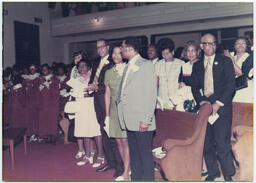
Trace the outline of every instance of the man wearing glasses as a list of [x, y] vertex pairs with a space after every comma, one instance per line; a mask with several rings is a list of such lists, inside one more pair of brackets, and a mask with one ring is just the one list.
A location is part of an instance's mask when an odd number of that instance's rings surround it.
[[[210, 116], [208, 121], [203, 152], [208, 172], [208, 177], [204, 180], [209, 181], [214, 181], [215, 178], [220, 177], [220, 173], [217, 162], [217, 158], [219, 160], [225, 181], [230, 181], [232, 180], [231, 176], [235, 175], [235, 170], [232, 157], [230, 141], [232, 118], [232, 101], [235, 90], [235, 85], [234, 68], [231, 59], [221, 55], [215, 54], [216, 50], [216, 38], [211, 34], [205, 34], [201, 39], [200, 47], [204, 52], [204, 57], [194, 64], [192, 74], [192, 92], [197, 104], [203, 105], [204, 103], [208, 103], [212, 105], [212, 116]], [[212, 118], [216, 121], [210, 119]]]
[[109, 54], [109, 46], [106, 40], [100, 39], [96, 41], [97, 51], [99, 57], [94, 64], [91, 75], [90, 82], [89, 87], [91, 91], [95, 91], [94, 96], [94, 104], [97, 120], [101, 127], [102, 143], [107, 163], [103, 166], [100, 166], [105, 163], [105, 159], [100, 157], [93, 165], [94, 168], [100, 167], [95, 171], [100, 172], [104, 172], [112, 169], [116, 170], [114, 176], [115, 178], [123, 174], [123, 166], [121, 156], [119, 152], [117, 144], [115, 140], [108, 137], [104, 129], [105, 113], [105, 98], [104, 100], [105, 91], [104, 78], [106, 70], [110, 69], [111, 65], [108, 60]]

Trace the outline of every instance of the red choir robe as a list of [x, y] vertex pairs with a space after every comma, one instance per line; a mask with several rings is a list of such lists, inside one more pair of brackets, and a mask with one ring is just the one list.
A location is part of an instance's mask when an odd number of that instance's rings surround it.
[[66, 103], [69, 99], [69, 95], [68, 92], [70, 89], [70, 87], [66, 84], [67, 82], [70, 78], [68, 76], [64, 75], [62, 76], [57, 76], [58, 80], [59, 78], [60, 84], [60, 92], [59, 107], [59, 111], [62, 112], [64, 111], [64, 108]]
[[45, 76], [41, 76], [40, 79], [40, 84], [38, 88], [38, 98], [37, 98], [39, 110], [39, 136], [42, 137], [48, 135], [52, 135], [56, 136], [57, 134], [58, 121], [59, 107], [59, 98], [60, 94], [59, 85], [59, 80], [54, 76], [50, 74], [51, 75]]
[[18, 84], [17, 84], [12, 87], [11, 96], [11, 102], [10, 106], [11, 108], [11, 112], [10, 123], [11, 127], [18, 128], [27, 128], [25, 110], [26, 112], [25, 99], [25, 90], [24, 86], [20, 83]]
[[6, 81], [4, 86], [3, 89], [3, 96], [4, 94], [3, 99], [3, 123], [6, 124], [8, 123], [9, 125], [11, 122], [11, 108], [12, 110], [11, 105], [11, 86], [9, 81]]
[[33, 75], [27, 75], [27, 77], [25, 77], [23, 81], [26, 93], [25, 99], [26, 97], [26, 120], [28, 128], [27, 135], [38, 134], [38, 112], [37, 99], [37, 95], [39, 84], [40, 78], [39, 80], [39, 75], [40, 74], [36, 73]]

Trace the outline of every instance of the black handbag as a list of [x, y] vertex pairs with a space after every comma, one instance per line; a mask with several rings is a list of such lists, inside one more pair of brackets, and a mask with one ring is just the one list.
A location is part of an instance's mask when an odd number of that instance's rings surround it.
[[235, 79], [236, 85], [235, 90], [239, 90], [245, 88], [249, 87], [248, 86], [248, 83], [246, 75], [241, 75], [243, 76], [240, 76]]

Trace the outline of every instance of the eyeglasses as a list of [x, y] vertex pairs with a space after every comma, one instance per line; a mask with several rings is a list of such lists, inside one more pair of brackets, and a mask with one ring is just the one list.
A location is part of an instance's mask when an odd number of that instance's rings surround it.
[[102, 46], [97, 47], [97, 49], [104, 49], [102, 48], [106, 47], [106, 45], [102, 45]]
[[216, 44], [216, 42], [202, 42], [201, 44], [205, 45], [206, 46], [215, 46]]
[[246, 43], [236, 43], [236, 45], [246, 45]]

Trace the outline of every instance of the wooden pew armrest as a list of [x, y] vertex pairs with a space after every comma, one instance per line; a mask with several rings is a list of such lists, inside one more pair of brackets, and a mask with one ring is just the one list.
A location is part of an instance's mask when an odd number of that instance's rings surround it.
[[182, 140], [172, 139], [168, 139], [164, 141], [163, 146], [166, 151], [169, 151], [176, 146], [185, 146], [191, 144], [186, 140]]

